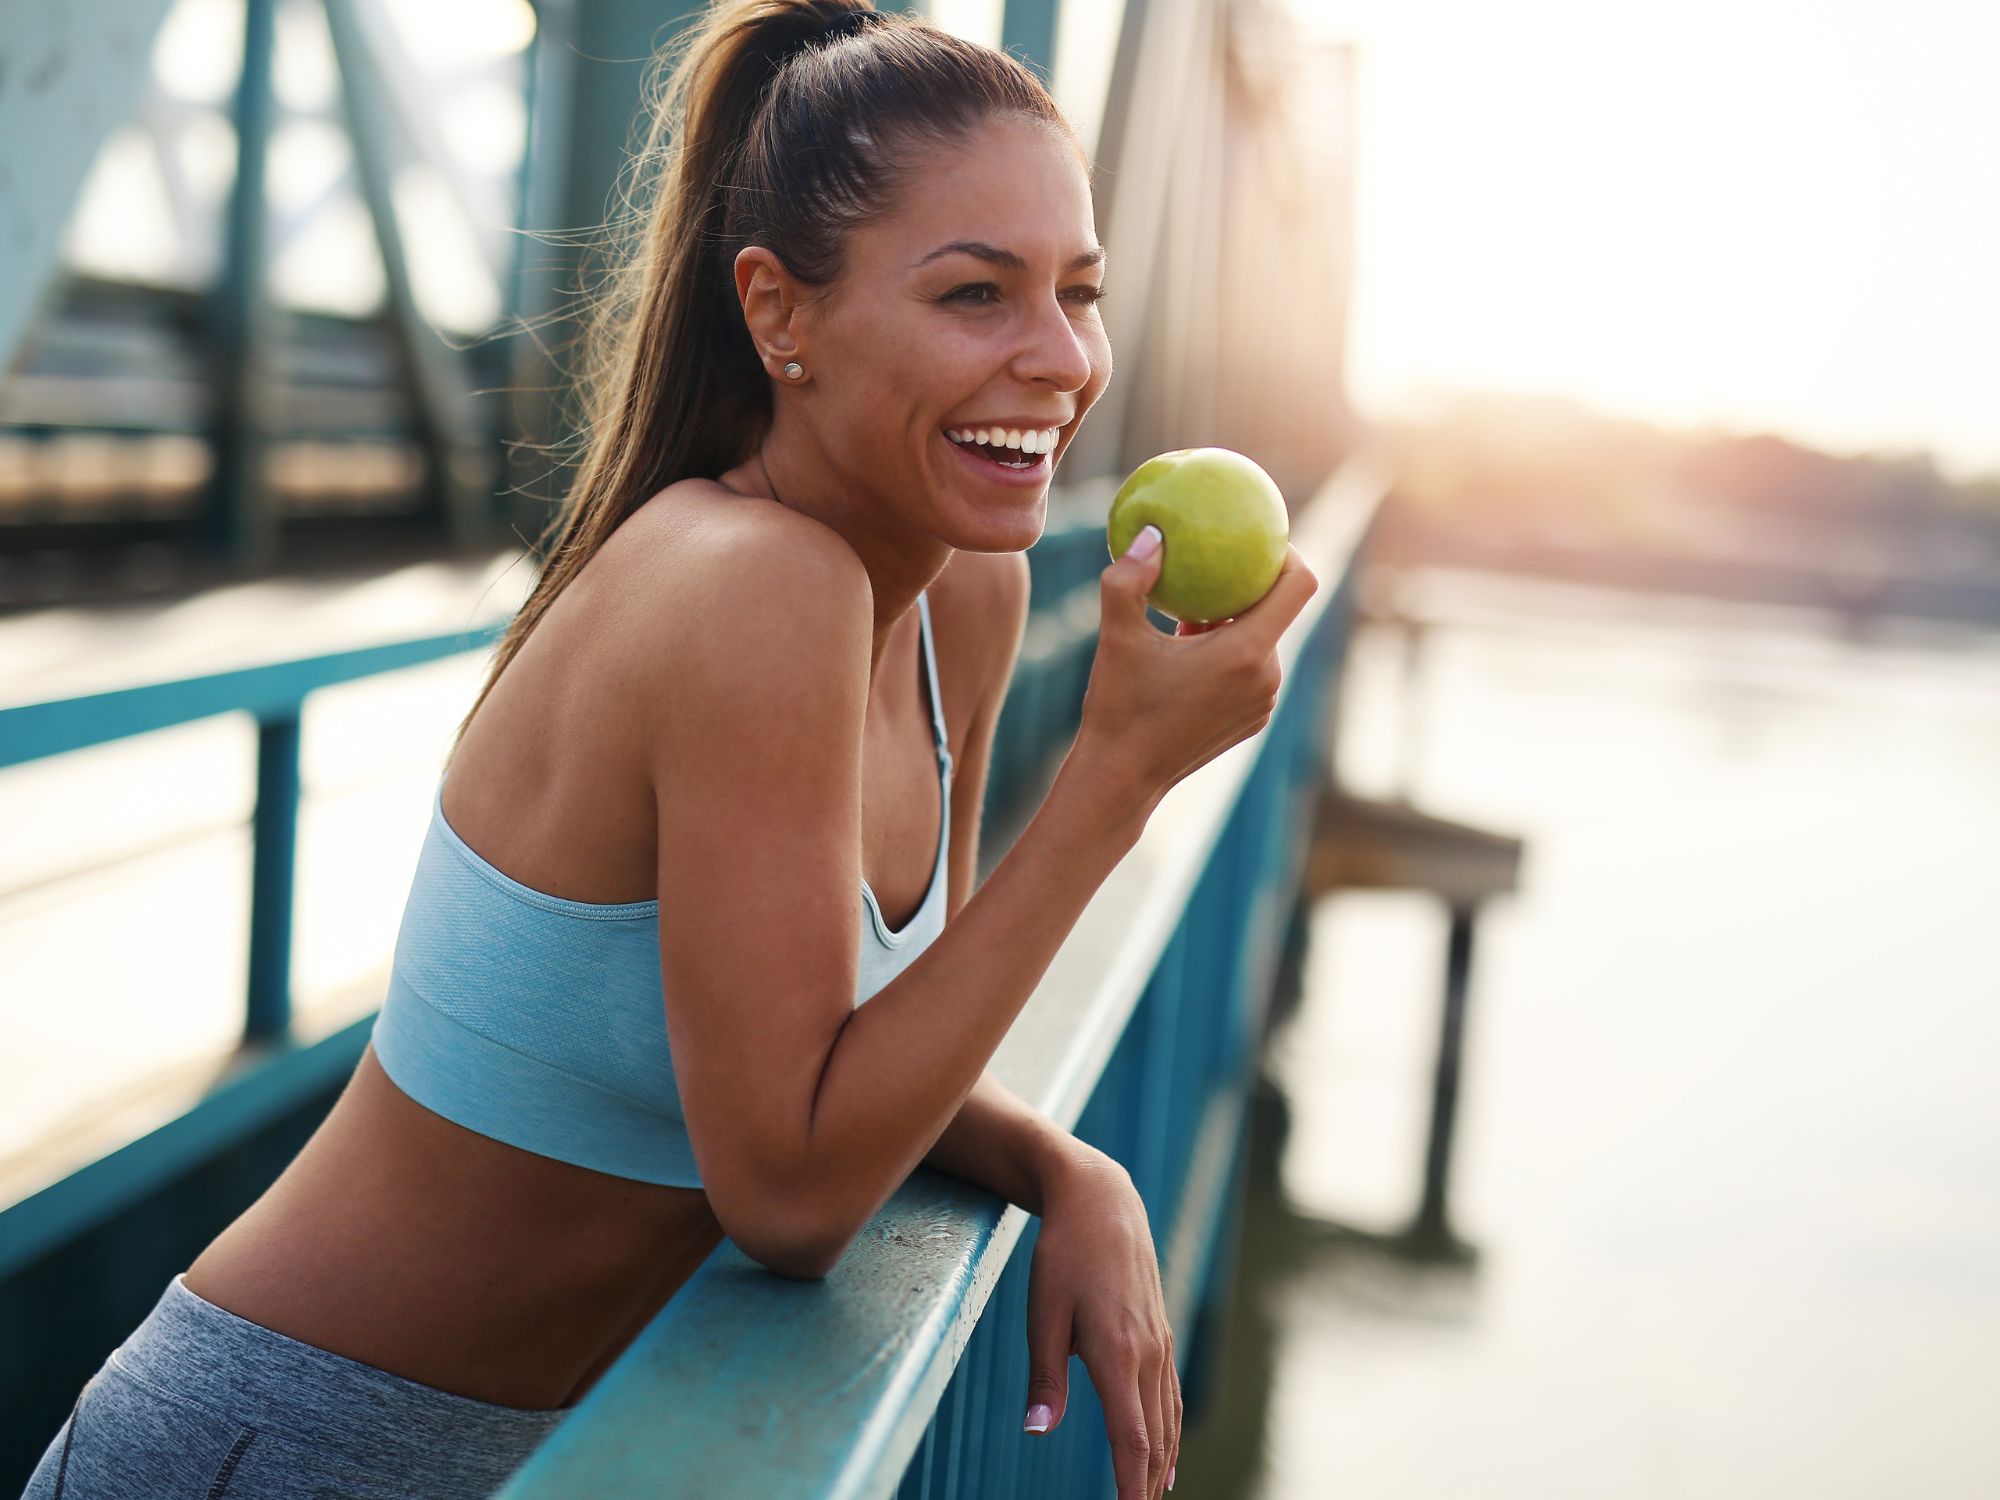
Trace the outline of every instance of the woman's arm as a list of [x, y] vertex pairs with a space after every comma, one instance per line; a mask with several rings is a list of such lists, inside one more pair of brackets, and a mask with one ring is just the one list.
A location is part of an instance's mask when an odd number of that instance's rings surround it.
[[737, 1245], [774, 1270], [819, 1277], [943, 1135], [1089, 900], [1138, 838], [1163, 793], [1189, 771], [1265, 726], [1278, 698], [1277, 641], [1317, 584], [1294, 552], [1268, 595], [1221, 630], [1178, 641], [1151, 626], [1143, 602], [1159, 574], [1159, 549], [1118, 559], [1100, 574], [1102, 620], [1079, 732], [1032, 821], [937, 939], [859, 1008], [861, 757], [874, 663], [874, 585], [858, 556], [834, 530], [786, 508], [742, 499], [652, 562], [655, 575], [621, 627], [622, 667], [658, 815], [660, 952], [668, 1038], [691, 1144], [712, 1211]]
[[1112, 771], [1073, 752], [1032, 823], [958, 916], [905, 970], [835, 1028], [810, 1105], [803, 1152], [790, 1156], [799, 1173], [788, 1182], [813, 1251], [808, 1274], [822, 1274], [945, 1132], [986, 1069], [988, 1062], [1097, 888], [1134, 843], [1145, 822], [1145, 810], [1131, 810]]
[[925, 1160], [924, 1164], [988, 1189], [1037, 1216], [1044, 1212], [1046, 1185], [1066, 1169], [1098, 1154], [1020, 1099], [989, 1070], [984, 1072]]
[[[631, 665], [658, 812], [660, 945], [667, 1028], [692, 1145], [717, 1220], [746, 1253], [787, 1274], [821, 1275], [945, 1132], [1086, 903], [1136, 839], [1162, 790], [1121, 771], [1081, 736], [1028, 829], [935, 941], [863, 1006], [853, 1005], [860, 943], [860, 759], [871, 667], [873, 588], [859, 559], [836, 533], [796, 513], [749, 502], [731, 527], [688, 537], [636, 614]], [[1132, 564], [1130, 585], [1150, 584], [1155, 568]]]

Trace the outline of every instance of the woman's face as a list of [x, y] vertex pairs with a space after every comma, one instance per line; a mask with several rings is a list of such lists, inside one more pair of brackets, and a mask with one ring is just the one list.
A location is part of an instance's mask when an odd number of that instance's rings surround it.
[[[1046, 126], [1008, 115], [989, 120], [961, 142], [928, 150], [911, 168], [894, 210], [850, 235], [846, 271], [800, 325], [801, 360], [812, 375], [802, 413], [844, 484], [903, 515], [918, 507], [941, 542], [978, 551], [1021, 550], [1041, 534], [1051, 471], [1111, 376], [1112, 355], [1097, 305], [1105, 277], [1086, 173], [1071, 143]], [[1007, 429], [1025, 430], [1018, 447], [1007, 446]], [[1051, 451], [1036, 455], [1030, 433]], [[964, 442], [984, 430], [984, 447]]]

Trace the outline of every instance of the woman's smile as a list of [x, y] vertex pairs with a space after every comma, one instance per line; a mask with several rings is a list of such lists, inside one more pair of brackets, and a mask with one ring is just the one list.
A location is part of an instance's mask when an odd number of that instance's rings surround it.
[[1015, 487], [1036, 487], [1046, 482], [1053, 469], [1053, 449], [1058, 439], [1060, 428], [1006, 429], [995, 427], [946, 428], [940, 437], [957, 453], [959, 463], [970, 473], [983, 481]]

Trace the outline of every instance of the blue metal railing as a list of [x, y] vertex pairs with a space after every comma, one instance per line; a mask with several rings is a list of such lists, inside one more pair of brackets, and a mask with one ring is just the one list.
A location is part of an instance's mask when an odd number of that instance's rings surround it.
[[[1154, 1226], [1190, 1411], [1198, 1412], [1230, 1265], [1241, 1140], [1264, 1010], [1290, 895], [1296, 892], [1321, 752], [1326, 698], [1345, 637], [1348, 600], [1337, 599], [1292, 666], [1298, 683], [1266, 730], [1258, 757], [1074, 1130], [1128, 1167]], [[1025, 1339], [1028, 1273], [1037, 1226], [1030, 1220], [1000, 1276], [941, 1400], [894, 1492], [900, 1499], [1109, 1495], [1114, 1483], [1102, 1409], [1081, 1362], [1073, 1362], [1068, 1410], [1054, 1435], [1029, 1439], [1020, 1431], [1029, 1375]]]
[[496, 624], [478, 628], [53, 701], [0, 708], [0, 769], [229, 712], [247, 712], [256, 718], [258, 729], [245, 1042], [280, 1038], [289, 1028], [293, 884], [300, 780], [300, 726], [305, 698], [318, 689], [424, 663], [490, 645], [504, 627]]

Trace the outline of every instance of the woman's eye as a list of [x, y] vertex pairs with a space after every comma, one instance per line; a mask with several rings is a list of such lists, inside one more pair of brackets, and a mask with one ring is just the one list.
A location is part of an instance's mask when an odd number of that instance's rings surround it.
[[[947, 293], [944, 300], [951, 301], [955, 300], [968, 302], [974, 305], [985, 305], [998, 295], [999, 289], [992, 282], [964, 286]], [[1105, 294], [1105, 288], [1084, 286], [1070, 289], [1065, 295], [1071, 296], [1081, 305], [1089, 306], [1102, 299]]]

